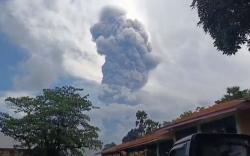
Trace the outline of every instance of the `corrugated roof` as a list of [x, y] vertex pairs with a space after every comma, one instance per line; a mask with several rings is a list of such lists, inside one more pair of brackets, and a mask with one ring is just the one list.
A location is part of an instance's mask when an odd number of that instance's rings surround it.
[[214, 117], [227, 113], [233, 112], [239, 109], [250, 108], [250, 103], [249, 101], [241, 100], [231, 100], [233, 101], [224, 102], [219, 104], [215, 104], [212, 106], [204, 109], [198, 112], [195, 112], [191, 115], [187, 117], [181, 118], [183, 119], [178, 119], [173, 123], [164, 127], [159, 129], [152, 134], [132, 141], [115, 146], [101, 152], [104, 153], [113, 153], [117, 151], [122, 151], [122, 150], [140, 146], [154, 142], [171, 138], [171, 130], [176, 128], [180, 126], [183, 126], [194, 123], [201, 120], [206, 119], [213, 117]]

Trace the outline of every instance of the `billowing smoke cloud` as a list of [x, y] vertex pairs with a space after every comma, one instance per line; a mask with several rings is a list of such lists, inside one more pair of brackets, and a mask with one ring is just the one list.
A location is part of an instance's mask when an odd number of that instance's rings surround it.
[[150, 44], [148, 40], [148, 36], [144, 28], [141, 23], [136, 20], [126, 19], [126, 13], [122, 10], [117, 8], [111, 7], [105, 7], [101, 12], [99, 22], [91, 27], [91, 32], [93, 39], [96, 43], [98, 53], [105, 56], [105, 62], [102, 68], [103, 76], [102, 83], [104, 87], [103, 93], [100, 96], [101, 100], [108, 102], [126, 102], [131, 101], [135, 98], [133, 93], [143, 87], [147, 81], [148, 77], [149, 71], [156, 67], [158, 60], [151, 53], [151, 48]]

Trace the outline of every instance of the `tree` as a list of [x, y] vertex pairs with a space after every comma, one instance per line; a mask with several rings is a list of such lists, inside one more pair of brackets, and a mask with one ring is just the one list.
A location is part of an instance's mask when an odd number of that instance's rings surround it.
[[157, 129], [161, 127], [161, 124], [158, 122], [154, 121], [150, 119], [147, 119], [145, 122], [146, 126], [145, 131], [145, 135], [150, 134], [156, 130]]
[[191, 110], [183, 112], [184, 113], [181, 113], [179, 117], [171, 122], [172, 123], [176, 121], [177, 120], [189, 117], [194, 114], [194, 113], [199, 112], [205, 109], [205, 107], [198, 107], [200, 106], [196, 107], [194, 111]]
[[130, 130], [127, 134], [122, 140], [123, 143], [126, 142], [139, 138], [151, 133], [162, 126], [161, 125], [159, 122], [154, 121], [151, 119], [149, 119], [147, 113], [144, 111], [138, 110], [136, 114], [136, 121], [135, 123], [136, 127]]
[[34, 97], [7, 98], [6, 101], [19, 115], [18, 117], [5, 113], [0, 113], [0, 129], [2, 133], [13, 138], [20, 143], [20, 147], [29, 149], [32, 153], [32, 155], [52, 156], [75, 155], [84, 155], [84, 148], [96, 149], [101, 147], [101, 142], [98, 138], [98, 128], [90, 124], [90, 117], [85, 113], [95, 108], [88, 99], [88, 95], [82, 97], [80, 94], [81, 89], [70, 87], [64, 87], [60, 88], [56, 87], [55, 89], [44, 89], [42, 95]]
[[214, 46], [219, 50], [223, 52], [223, 54], [230, 55], [234, 54], [240, 49], [242, 44], [247, 44], [250, 52], [250, 37], [249, 39], [250, 31], [250, 5], [249, 0], [193, 0], [191, 7], [193, 8], [197, 8], [200, 20], [197, 25], [202, 25], [205, 32], [208, 32], [214, 40]]
[[224, 95], [223, 96], [220, 100], [215, 101], [216, 104], [217, 102], [217, 104], [222, 102], [227, 101], [238, 99], [249, 99], [250, 91], [249, 89], [240, 90], [240, 87], [238, 86], [234, 86], [232, 87], [228, 87], [227, 90], [226, 94]]
[[110, 148], [116, 146], [116, 145], [113, 141], [112, 143], [106, 144], [104, 145], [103, 150], [109, 149]]
[[180, 119], [191, 116], [193, 113], [193, 111], [186, 111], [181, 114], [180, 115], [178, 119]]
[[[222, 102], [229, 101], [237, 99], [241, 99], [250, 100], [250, 90], [248, 89], [240, 90], [240, 87], [238, 86], [234, 86], [232, 87], [228, 87], [227, 90], [226, 94], [220, 99], [214, 102], [217, 104], [221, 103]], [[191, 116], [193, 113], [201, 111], [205, 109], [205, 107], [196, 107], [196, 108], [193, 112], [192, 110], [186, 111], [181, 114], [180, 114], [178, 118], [172, 121], [166, 121], [165, 120], [164, 125], [168, 125], [173, 123], [174, 122], [179, 119], [185, 118]]]
[[[146, 134], [146, 130], [147, 124], [146, 126], [146, 121], [148, 117], [147, 118], [147, 113], [144, 111], [139, 111], [141, 110], [137, 111], [136, 116], [137, 120], [136, 121], [136, 125], [138, 133], [138, 137], [140, 137], [144, 136], [145, 132]], [[135, 131], [136, 133], [136, 130]]]
[[162, 123], [163, 126], [167, 126], [171, 125], [174, 121], [174, 120], [170, 121], [163, 121], [163, 125]]
[[141, 137], [139, 130], [136, 128], [131, 129], [129, 132], [128, 132], [126, 136], [123, 137], [122, 142], [123, 143], [129, 142], [130, 141], [135, 140]]

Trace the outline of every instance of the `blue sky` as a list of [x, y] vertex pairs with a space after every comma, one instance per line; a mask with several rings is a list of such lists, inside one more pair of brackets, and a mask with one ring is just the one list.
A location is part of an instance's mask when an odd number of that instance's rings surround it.
[[[106, 143], [113, 142], [120, 143], [123, 136], [134, 126], [135, 112], [139, 109], [145, 110], [152, 119], [159, 121], [170, 121], [184, 111], [192, 109], [198, 106], [209, 106], [224, 94], [226, 87], [237, 85], [243, 88], [250, 88], [249, 52], [245, 46], [234, 56], [225, 56], [213, 47], [213, 41], [210, 36], [197, 26], [198, 19], [197, 12], [189, 7], [192, 0], [185, 1], [181, 0], [168, 1], [164, 0], [102, 0], [73, 0], [39, 0], [35, 1], [27, 0], [11, 0], [4, 3], [0, 2], [0, 106], [3, 111], [5, 106], [3, 100], [7, 96], [34, 96], [44, 88], [66, 85], [72, 85], [82, 88], [89, 94], [94, 104], [100, 106], [101, 110], [96, 110], [91, 113], [92, 122], [101, 128], [100, 137]], [[103, 8], [110, 5], [124, 10], [127, 14], [121, 18], [134, 20], [138, 20], [144, 28], [149, 37], [149, 41], [152, 48], [152, 54], [159, 58], [158, 65], [148, 71], [147, 80], [143, 86], [135, 91], [131, 92], [125, 88], [119, 90], [120, 95], [132, 99], [133, 104], [124, 102], [114, 102], [106, 103], [98, 98], [103, 91], [114, 91], [102, 84], [102, 65], [106, 62], [105, 57], [98, 50], [98, 45], [93, 40], [90, 30], [92, 26], [100, 21], [100, 13]], [[126, 70], [113, 64], [108, 72], [115, 74], [124, 74]], [[141, 78], [135, 73], [126, 72], [136, 78]], [[119, 43], [110, 49], [120, 48]], [[102, 43], [109, 43], [111, 40], [102, 40]]]
[[24, 61], [27, 56], [25, 56], [25, 54], [24, 50], [11, 42], [12, 41], [8, 39], [8, 37], [1, 33], [0, 34], [0, 81], [0, 92], [6, 91], [12, 88], [14, 76], [20, 73], [20, 68], [18, 65], [23, 61]]

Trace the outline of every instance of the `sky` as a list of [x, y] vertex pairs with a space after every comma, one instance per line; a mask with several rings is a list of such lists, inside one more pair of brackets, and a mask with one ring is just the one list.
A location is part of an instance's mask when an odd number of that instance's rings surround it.
[[[152, 119], [159, 121], [169, 121], [175, 118], [184, 111], [191, 110], [198, 106], [208, 106], [221, 97], [228, 86], [239, 86], [243, 88], [250, 88], [249, 82], [250, 78], [250, 54], [245, 46], [234, 56], [225, 56], [213, 46], [213, 41], [209, 35], [204, 33], [201, 27], [197, 26], [198, 19], [196, 10], [190, 8], [191, 0], [184, 1], [180, 0], [82, 0], [38, 0], [34, 1], [26, 0], [5, 0], [0, 2], [0, 111], [9, 111], [3, 100], [9, 96], [37, 96], [43, 88], [52, 88], [56, 86], [71, 85], [76, 87], [85, 88], [84, 92], [90, 94], [90, 98], [94, 105], [101, 108], [90, 113], [93, 124], [101, 128], [100, 137], [104, 143], [116, 142], [120, 143], [123, 136], [134, 126], [136, 110], [145, 110]], [[5, 138], [0, 140], [9, 140]]]

